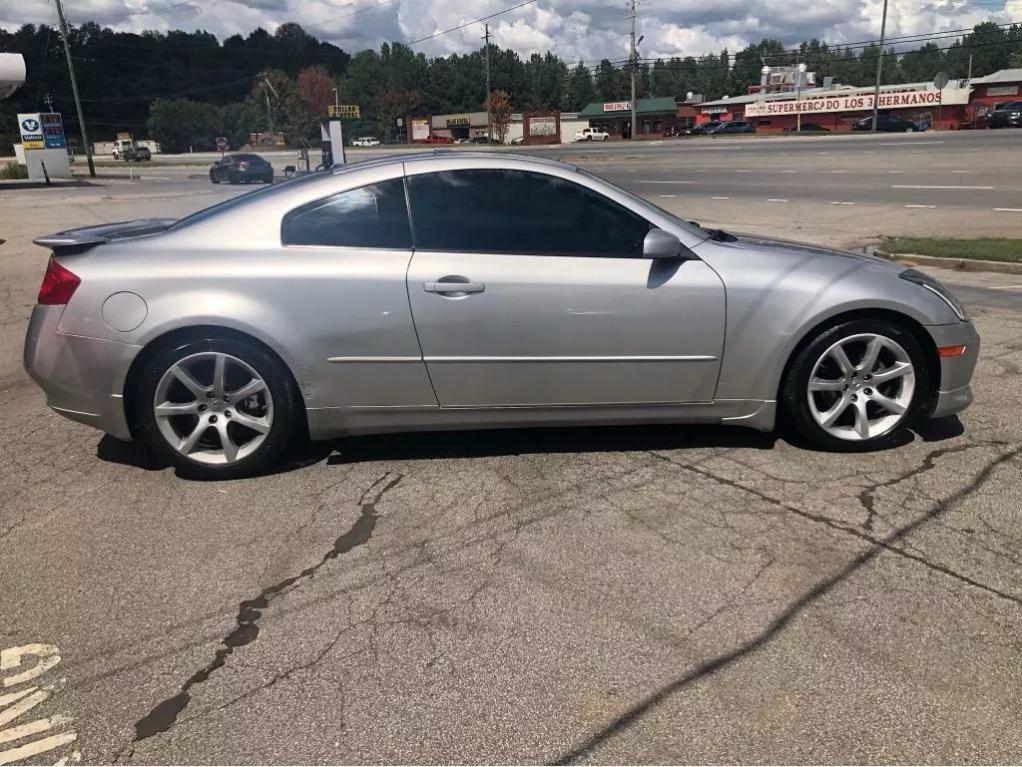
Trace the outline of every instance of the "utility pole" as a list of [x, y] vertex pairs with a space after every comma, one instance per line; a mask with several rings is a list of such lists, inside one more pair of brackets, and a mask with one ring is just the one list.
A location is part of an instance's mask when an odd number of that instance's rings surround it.
[[872, 128], [871, 132], [876, 133], [877, 129], [879, 102], [885, 41], [888, 4], [888, 0], [884, 0], [882, 14], [882, 22], [879, 49], [879, 53], [877, 63], [874, 96]]
[[485, 60], [486, 96], [484, 103], [487, 117], [487, 135], [488, 143], [492, 141], [492, 127], [490, 97], [491, 91], [490, 68], [490, 36], [488, 24], [484, 24]]
[[[966, 82], [966, 87], [971, 93], [971, 84], [973, 61], [973, 54], [970, 53], [968, 61], [968, 68]], [[972, 126], [975, 127], [976, 123], [976, 111], [974, 107], [972, 110]]]
[[66, 22], [60, 0], [55, 0], [61, 34], [68, 65], [74, 100], [83, 144], [86, 155], [90, 176], [95, 178], [96, 174], [91, 146], [89, 141], [80, 98], [74, 66], [68, 39]]
[[271, 90], [276, 98], [278, 95], [268, 77], [264, 76], [264, 82], [268, 89], [263, 91], [266, 100], [268, 116], [268, 124], [270, 137], [275, 143], [275, 135], [273, 113], [269, 93]]
[[637, 63], [636, 40], [636, 0], [628, 0], [629, 4], [630, 36], [630, 59], [629, 57], [631, 72], [631, 128], [630, 139], [634, 140], [637, 132], [636, 89], [636, 75]]

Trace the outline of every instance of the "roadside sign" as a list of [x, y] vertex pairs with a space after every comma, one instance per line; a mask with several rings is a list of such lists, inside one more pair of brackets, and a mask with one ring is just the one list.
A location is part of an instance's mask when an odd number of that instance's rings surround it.
[[936, 74], [933, 83], [936, 89], [941, 90], [947, 86], [950, 80], [949, 74], [945, 71], [941, 71]]
[[61, 115], [58, 113], [40, 113], [40, 119], [46, 149], [66, 149], [67, 147]]
[[396, 123], [397, 127], [402, 127], [404, 123], [403, 122], [403, 118], [399, 117], [397, 118], [396, 119]]
[[24, 149], [29, 150], [46, 149], [41, 118], [41, 113], [17, 114], [21, 141]]
[[356, 104], [343, 104], [339, 105], [329, 105], [328, 110], [329, 117], [335, 117], [343, 119], [360, 119], [360, 106]]

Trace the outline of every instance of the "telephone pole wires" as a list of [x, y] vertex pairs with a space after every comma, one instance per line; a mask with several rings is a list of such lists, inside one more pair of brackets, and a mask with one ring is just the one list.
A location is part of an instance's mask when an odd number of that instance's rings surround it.
[[90, 176], [95, 178], [96, 174], [91, 146], [89, 141], [77, 83], [76, 75], [68, 39], [67, 26], [60, 0], [55, 0], [59, 24], [70, 75], [72, 90], [83, 144], [86, 155]]

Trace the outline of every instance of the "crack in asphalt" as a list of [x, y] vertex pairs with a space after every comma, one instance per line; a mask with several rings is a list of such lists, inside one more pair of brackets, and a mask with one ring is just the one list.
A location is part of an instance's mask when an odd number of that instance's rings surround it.
[[962, 452], [977, 446], [973, 444], [964, 444], [951, 447], [938, 449], [927, 454], [920, 465], [904, 474], [895, 476], [886, 481], [863, 490], [858, 496], [858, 500], [868, 514], [862, 526], [866, 530], [872, 531], [876, 513], [876, 495], [879, 490], [900, 484], [924, 473], [934, 468], [936, 461], [946, 455]]
[[[585, 758], [615, 735], [631, 726], [674, 694], [756, 652], [768, 644], [808, 608], [885, 551], [890, 551], [920, 562], [1022, 606], [1022, 599], [998, 591], [898, 549], [894, 545], [928, 522], [933, 520], [980, 488], [992, 475], [997, 468], [1022, 454], [1022, 445], [1001, 454], [983, 468], [972, 482], [943, 501], [935, 502], [928, 511], [881, 539], [876, 539], [856, 529], [840, 525], [832, 520], [795, 509], [753, 489], [747, 488], [732, 480], [717, 477], [711, 473], [695, 470], [701, 475], [760, 497], [811, 520], [824, 523], [874, 544], [855, 557], [835, 573], [812, 586], [777, 615], [759, 634], [735, 648], [708, 660], [650, 693], [647, 697], [617, 716], [609, 723], [574, 747], [563, 753], [551, 763], [555, 765], [570, 764]], [[657, 458], [682, 468], [691, 468], [653, 451], [649, 452]]]
[[[693, 466], [679, 463], [654, 451], [649, 451], [654, 457], [722, 484], [752, 495], [800, 517], [861, 539], [873, 545], [882, 547], [892, 553], [918, 563], [928, 568], [1022, 607], [1022, 598], [981, 582], [941, 564], [931, 562], [926, 558], [890, 544], [901, 540], [901, 536], [893, 539], [889, 536], [880, 538], [826, 516], [801, 509], [753, 488], [747, 487], [736, 481]], [[934, 461], [942, 455], [979, 447], [1006, 447], [1011, 443], [999, 442], [984, 442], [965, 445], [955, 448], [944, 448], [933, 451], [924, 458], [922, 467], [932, 467]], [[922, 469], [916, 468], [879, 486], [892, 486], [919, 475]], [[1010, 460], [1022, 453], [1022, 446], [1002, 455], [1004, 461]]]
[[256, 597], [239, 603], [234, 629], [224, 638], [210, 663], [195, 673], [184, 682], [177, 693], [159, 703], [145, 716], [135, 723], [136, 733], [132, 743], [136, 743], [168, 730], [191, 701], [191, 689], [209, 679], [211, 675], [224, 666], [234, 651], [255, 641], [260, 631], [259, 622], [264, 611], [275, 598], [292, 590], [314, 576], [321, 567], [343, 554], [367, 543], [372, 535], [378, 518], [376, 508], [381, 499], [403, 479], [403, 475], [387, 472], [377, 479], [362, 495], [359, 501], [360, 515], [348, 531], [337, 538], [330, 550], [325, 553], [318, 562], [293, 575], [265, 588]]

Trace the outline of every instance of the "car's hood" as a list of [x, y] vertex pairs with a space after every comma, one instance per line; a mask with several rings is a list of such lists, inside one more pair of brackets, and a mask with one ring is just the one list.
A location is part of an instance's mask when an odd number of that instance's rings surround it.
[[823, 256], [863, 260], [884, 265], [895, 266], [890, 260], [876, 256], [790, 241], [753, 235], [738, 235], [736, 241], [730, 244], [736, 247], [742, 247], [752, 249], [763, 255], [768, 255], [772, 252], [788, 254], [800, 254], [808, 256]]

